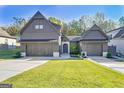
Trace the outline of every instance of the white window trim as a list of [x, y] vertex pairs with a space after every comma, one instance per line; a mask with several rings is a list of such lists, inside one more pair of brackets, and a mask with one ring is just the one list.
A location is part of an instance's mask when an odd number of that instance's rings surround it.
[[39, 25], [35, 25], [35, 29], [39, 29]]
[[43, 29], [43, 25], [39, 25], [39, 29]]
[[38, 30], [39, 29], [43, 29], [43, 25], [39, 24], [41, 25], [35, 25], [35, 29]]

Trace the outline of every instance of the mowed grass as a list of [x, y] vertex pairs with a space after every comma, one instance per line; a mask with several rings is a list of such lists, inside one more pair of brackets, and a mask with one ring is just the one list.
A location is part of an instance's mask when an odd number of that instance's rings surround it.
[[13, 84], [13, 87], [24, 88], [73, 88], [109, 88], [116, 87], [121, 88], [119, 87], [124, 87], [124, 75], [106, 68], [98, 65], [87, 60], [52, 60], [54, 61], [50, 61], [45, 64], [28, 71], [25, 72], [19, 75], [13, 77], [0, 83], [11, 84]]
[[10, 50], [0, 50], [0, 60], [9, 59], [14, 59], [14, 55], [19, 51], [21, 50], [19, 49], [12, 49]]

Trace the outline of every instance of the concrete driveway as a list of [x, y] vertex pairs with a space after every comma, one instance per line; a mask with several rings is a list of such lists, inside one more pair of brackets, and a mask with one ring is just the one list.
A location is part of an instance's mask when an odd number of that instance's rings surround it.
[[89, 57], [89, 61], [90, 60], [96, 63], [109, 68], [122, 73], [124, 74], [124, 62], [119, 62], [113, 59], [114, 60], [103, 57], [97, 56], [91, 56], [93, 57]]
[[8, 60], [1, 62], [0, 60], [0, 82], [9, 78], [23, 72], [38, 66], [43, 64], [47, 62], [49, 60], [31, 60], [31, 58], [23, 58], [25, 59], [12, 60]]

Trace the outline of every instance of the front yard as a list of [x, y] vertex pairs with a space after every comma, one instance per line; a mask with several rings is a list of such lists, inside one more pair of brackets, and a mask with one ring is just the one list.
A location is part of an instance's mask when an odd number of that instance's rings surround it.
[[109, 69], [103, 67], [95, 64], [87, 60], [53, 60], [41, 66], [35, 68], [31, 70], [25, 72], [19, 75], [13, 77], [9, 79], [2, 82], [1, 83], [13, 84], [13, 88], [14, 87], [22, 88], [20, 87], [29, 88], [27, 87], [34, 88], [43, 88], [47, 87], [48, 88], [52, 87], [57, 88], [64, 88], [62, 87], [68, 88], [72, 87], [77, 88], [87, 88], [102, 87], [106, 88], [117, 87], [124, 87], [124, 75], [121, 74], [113, 71]]
[[14, 59], [14, 55], [19, 51], [21, 50], [19, 49], [12, 49], [10, 50], [0, 50], [0, 60], [7, 59]]

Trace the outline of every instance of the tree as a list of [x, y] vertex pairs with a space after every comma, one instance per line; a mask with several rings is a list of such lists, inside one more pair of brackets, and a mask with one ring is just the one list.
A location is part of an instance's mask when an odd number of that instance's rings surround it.
[[78, 21], [74, 20], [71, 20], [73, 21], [69, 23], [69, 33], [67, 34], [72, 35], [78, 35], [80, 30], [80, 27]]
[[18, 34], [19, 34], [19, 33], [18, 29], [14, 26], [11, 26], [7, 28], [7, 31], [10, 35], [15, 36]]
[[62, 28], [62, 32], [64, 35], [68, 35], [69, 31], [69, 27], [68, 24], [63, 22], [62, 25], [63, 25]]
[[25, 24], [27, 23], [26, 19], [22, 18], [13, 17], [13, 22], [7, 29], [7, 31], [10, 35], [15, 36], [19, 35], [20, 31]]
[[94, 20], [92, 20], [96, 22], [95, 23], [100, 25], [104, 24], [105, 20], [105, 15], [103, 13], [97, 12], [94, 17]]
[[85, 15], [81, 16], [81, 18], [79, 20], [80, 31], [78, 32], [82, 33], [85, 32], [88, 28], [92, 26], [92, 17], [88, 15]]
[[122, 16], [119, 20], [119, 24], [120, 26], [124, 26], [124, 16]]
[[61, 21], [54, 17], [49, 17], [48, 20], [53, 23], [59, 25], [61, 25]]
[[94, 17], [94, 20], [97, 25], [105, 32], [107, 32], [115, 28], [116, 28], [117, 24], [113, 21], [109, 19], [106, 18], [104, 14], [104, 13], [97, 12]]

